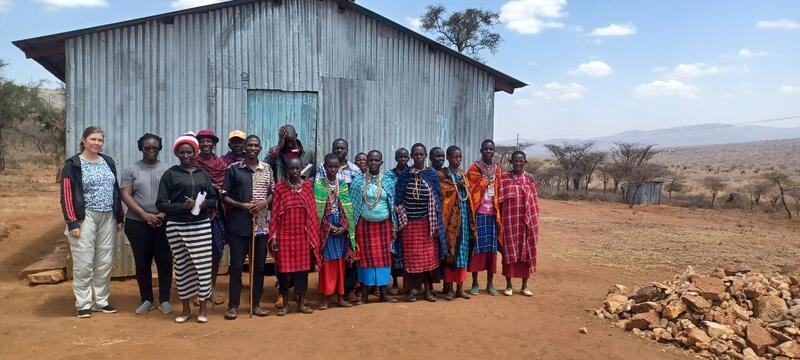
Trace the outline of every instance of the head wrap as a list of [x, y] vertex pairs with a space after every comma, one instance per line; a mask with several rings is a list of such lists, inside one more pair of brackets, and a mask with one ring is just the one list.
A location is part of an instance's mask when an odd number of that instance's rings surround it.
[[190, 131], [178, 137], [175, 141], [173, 147], [173, 152], [177, 157], [177, 151], [180, 146], [185, 144], [189, 145], [194, 149], [195, 153], [199, 153], [199, 143], [195, 136], [194, 132]]

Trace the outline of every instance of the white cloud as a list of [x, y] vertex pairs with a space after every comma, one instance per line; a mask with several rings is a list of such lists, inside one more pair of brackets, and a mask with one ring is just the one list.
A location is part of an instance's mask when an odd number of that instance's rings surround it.
[[171, 7], [175, 9], [183, 9], [196, 7], [208, 5], [221, 2], [224, 0], [175, 0], [171, 3]]
[[90, 7], [104, 7], [108, 6], [108, 2], [105, 0], [35, 0], [38, 2], [45, 5], [50, 8], [67, 8]]
[[0, 0], [0, 12], [3, 12], [10, 11], [13, 6], [13, 2], [10, 0]]
[[556, 82], [551, 82], [544, 85], [543, 89], [536, 90], [538, 95], [548, 99], [571, 100], [577, 100], [583, 98], [583, 97], [587, 90], [585, 86], [572, 82], [563, 84]]
[[778, 89], [778, 93], [783, 94], [789, 95], [790, 94], [800, 94], [800, 86], [792, 85], [781, 85]]
[[784, 19], [778, 19], [780, 20], [760, 21], [757, 23], [757, 27], [765, 29], [800, 29], [800, 22], [792, 20]]
[[664, 96], [677, 96], [685, 98], [696, 98], [700, 92], [700, 88], [694, 85], [689, 84], [676, 80], [657, 80], [650, 83], [643, 84], [633, 89], [634, 95], [641, 97]]
[[500, 12], [500, 21], [505, 24], [508, 29], [524, 34], [537, 34], [545, 29], [552, 28], [564, 28], [565, 24], [556, 20], [566, 17], [566, 13], [562, 11], [566, 4], [566, 0], [511, 0], [502, 5]]
[[714, 66], [703, 63], [694, 63], [690, 64], [679, 64], [672, 72], [665, 76], [666, 78], [675, 79], [687, 79], [696, 78], [704, 76], [718, 75], [739, 70], [746, 71], [746, 68], [739, 69], [734, 67], [722, 67]]
[[746, 48], [742, 48], [738, 53], [738, 56], [742, 58], [759, 57], [768, 55], [768, 53], [764, 51], [754, 51]]
[[577, 75], [587, 75], [593, 77], [602, 77], [610, 75], [614, 72], [613, 68], [606, 63], [602, 61], [597, 60], [593, 60], [586, 63], [581, 63], [576, 69], [569, 71], [570, 74]]
[[422, 26], [420, 18], [416, 17], [405, 17], [405, 20], [407, 27], [417, 32], [422, 32], [422, 30], [421, 26]]
[[590, 35], [595, 36], [627, 36], [632, 35], [636, 33], [636, 28], [632, 23], [620, 24], [613, 23], [605, 27], [595, 28]]

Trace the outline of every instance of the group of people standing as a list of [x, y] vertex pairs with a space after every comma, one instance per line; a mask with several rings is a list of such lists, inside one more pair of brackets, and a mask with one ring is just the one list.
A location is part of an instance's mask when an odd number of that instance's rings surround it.
[[[135, 313], [144, 314], [157, 307], [164, 313], [173, 313], [170, 298], [174, 266], [175, 284], [183, 309], [175, 319], [179, 324], [190, 320], [192, 299], [199, 307], [198, 322], [207, 323], [207, 301], [222, 305], [224, 297], [213, 292], [225, 243], [230, 249], [228, 307], [224, 317], [230, 320], [238, 318], [245, 262], [250, 258], [250, 314], [266, 316], [271, 312], [261, 306], [266, 259], [270, 255], [275, 261], [279, 297], [275, 304], [277, 316], [288, 314], [291, 300], [296, 302], [298, 313], [313, 313], [306, 301], [309, 272], [319, 271], [320, 311], [329, 308], [331, 301], [340, 307], [365, 304], [373, 294], [383, 302], [395, 302], [401, 276], [406, 301], [413, 302], [419, 295], [432, 302], [437, 300], [432, 285], [443, 281], [442, 296], [448, 301], [480, 294], [478, 272], [487, 271], [485, 292], [498, 296], [492, 279], [497, 271], [497, 253], [501, 251], [506, 287], [503, 294], [513, 296], [512, 278], [522, 278], [521, 294], [533, 296], [526, 282], [536, 268], [539, 232], [537, 191], [534, 179], [523, 171], [527, 161], [522, 151], [512, 153], [509, 172], [494, 162], [494, 142], [486, 139], [481, 145], [481, 159], [462, 170], [463, 151], [457, 146], [428, 149], [421, 143], [395, 150], [396, 167], [383, 172], [383, 154], [377, 150], [357, 154], [352, 163], [348, 159], [348, 142], [337, 138], [322, 164], [314, 168], [310, 154], [304, 150], [292, 125], [281, 126], [277, 143], [261, 161], [261, 138], [236, 130], [228, 134], [229, 153], [218, 157], [213, 151], [220, 140], [211, 129], [182, 135], [173, 142], [172, 150], [180, 165], [170, 166], [158, 159], [163, 140], [155, 134], [144, 134], [136, 143], [143, 157], [118, 175], [112, 158], [100, 152], [105, 139], [101, 129], [91, 126], [82, 133], [80, 153], [66, 160], [62, 173], [61, 201], [73, 260], [73, 287], [78, 317], [90, 317], [93, 311], [111, 313], [118, 311], [107, 301], [115, 232], [124, 229], [133, 250], [141, 302]], [[151, 267], [154, 260], [158, 271], [159, 303], [153, 297]], [[468, 271], [472, 273], [471, 289], [464, 289]]]

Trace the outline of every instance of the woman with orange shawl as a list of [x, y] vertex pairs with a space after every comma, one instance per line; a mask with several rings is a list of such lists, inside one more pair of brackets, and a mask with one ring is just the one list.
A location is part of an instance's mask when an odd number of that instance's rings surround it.
[[535, 180], [524, 172], [524, 167], [527, 162], [525, 152], [517, 151], [511, 155], [511, 172], [502, 174], [500, 198], [504, 239], [503, 254], [503, 274], [508, 282], [504, 294], [508, 296], [513, 295], [511, 278], [522, 278], [521, 293], [527, 296], [534, 296], [527, 284], [528, 278], [536, 269], [537, 252], [539, 236], [538, 200]]
[[478, 271], [487, 270], [487, 284], [486, 291], [493, 296], [498, 296], [499, 292], [493, 287], [493, 276], [496, 271], [496, 262], [498, 246], [502, 244], [502, 229], [498, 197], [500, 190], [500, 180], [502, 175], [500, 166], [493, 161], [495, 145], [491, 138], [482, 142], [480, 151], [482, 155], [481, 160], [474, 162], [470, 167], [467, 173], [470, 203], [474, 217], [477, 230], [477, 240], [473, 249], [468, 269], [472, 273], [473, 283], [470, 293], [475, 296], [479, 294]]
[[[449, 146], [446, 152], [448, 167], [443, 168], [438, 172], [440, 181], [443, 209], [443, 221], [448, 252], [444, 264], [444, 298], [448, 300], [458, 297], [465, 299], [470, 299], [469, 295], [463, 291], [463, 284], [467, 278], [467, 267], [470, 255], [470, 246], [475, 240], [476, 231], [470, 208], [467, 190], [469, 186], [465, 173], [460, 167], [462, 162], [462, 150], [456, 146]], [[452, 283], [457, 283], [457, 290], [453, 292]]]

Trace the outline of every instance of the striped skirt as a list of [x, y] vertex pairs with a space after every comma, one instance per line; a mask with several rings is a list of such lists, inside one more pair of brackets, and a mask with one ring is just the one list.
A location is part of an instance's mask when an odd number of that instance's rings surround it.
[[184, 300], [197, 296], [198, 300], [207, 300], [211, 294], [212, 242], [211, 222], [206, 219], [195, 222], [181, 222], [167, 221], [166, 228], [167, 236], [174, 258], [176, 282], [179, 299]]
[[359, 263], [362, 268], [379, 268], [391, 266], [392, 225], [391, 219], [387, 219], [381, 222], [373, 222], [363, 219], [359, 219], [356, 228], [356, 241], [360, 250], [361, 259]]
[[437, 241], [430, 234], [429, 221], [427, 217], [419, 219], [409, 220], [407, 225], [403, 230], [401, 234], [403, 252], [404, 256], [404, 270], [408, 273], [421, 273], [433, 270], [439, 268], [439, 249]]

